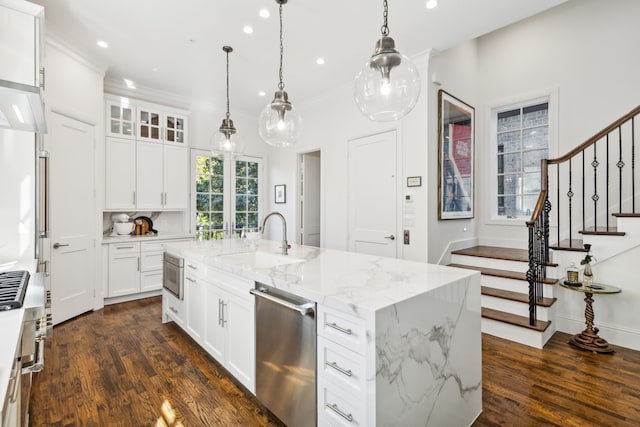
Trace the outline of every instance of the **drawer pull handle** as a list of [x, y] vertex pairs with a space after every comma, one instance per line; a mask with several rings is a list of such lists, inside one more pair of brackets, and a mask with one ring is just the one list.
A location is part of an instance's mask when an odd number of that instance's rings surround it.
[[187, 280], [193, 283], [197, 283], [195, 279], [192, 278], [187, 276], [186, 279]]
[[178, 310], [175, 308], [171, 306], [169, 306], [169, 310], [175, 313], [176, 314], [178, 314]]
[[187, 264], [187, 268], [188, 267], [192, 269], [197, 270], [197, 266], [189, 264]]
[[351, 370], [347, 370], [341, 367], [335, 362], [325, 362], [325, 365], [330, 367], [336, 370], [345, 375], [350, 377], [353, 375]]
[[[118, 250], [125, 249], [133, 249], [136, 247], [134, 246], [116, 246], [117, 251]], [[61, 246], [69, 246], [67, 245], [58, 245]]]
[[325, 326], [330, 327], [339, 331], [346, 334], [350, 335], [352, 334], [352, 330], [350, 329], [346, 329], [339, 326], [334, 322], [332, 323], [325, 322]]
[[327, 407], [348, 421], [351, 422], [353, 421], [353, 417], [352, 414], [347, 414], [342, 411], [338, 408], [337, 404], [334, 404], [326, 403], [326, 407]]

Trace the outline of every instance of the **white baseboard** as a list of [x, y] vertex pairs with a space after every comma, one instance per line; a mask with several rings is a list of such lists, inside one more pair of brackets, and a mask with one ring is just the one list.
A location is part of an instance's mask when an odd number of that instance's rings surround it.
[[451, 251], [477, 246], [479, 244], [477, 238], [473, 238], [469, 239], [455, 241], [451, 241], [444, 250], [439, 259], [438, 262], [439, 265], [446, 265], [451, 263]]
[[108, 305], [137, 300], [162, 295], [162, 290], [155, 290], [157, 291], [152, 291], [122, 296], [109, 298], [104, 298], [104, 306]]
[[[599, 330], [598, 335], [613, 345], [628, 348], [634, 350], [640, 351], [640, 330], [637, 330], [604, 323], [600, 323], [596, 321], [596, 326]], [[580, 319], [576, 319], [560, 316], [556, 316], [557, 326], [557, 330], [563, 332], [573, 335], [579, 333], [585, 329], [585, 322], [584, 318]]]

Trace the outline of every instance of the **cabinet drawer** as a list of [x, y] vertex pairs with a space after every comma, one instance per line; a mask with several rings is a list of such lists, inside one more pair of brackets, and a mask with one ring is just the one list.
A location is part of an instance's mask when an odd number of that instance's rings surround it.
[[150, 251], [160, 251], [160, 252], [164, 251], [164, 241], [159, 242], [157, 241], [153, 241], [151, 242], [141, 242], [141, 249], [143, 252]]
[[343, 346], [353, 350], [362, 355], [366, 353], [366, 330], [364, 320], [339, 311], [318, 305], [318, 335], [326, 338]]
[[173, 321], [182, 326], [184, 323], [184, 312], [183, 301], [180, 300], [167, 291], [163, 291], [163, 302], [165, 310], [165, 314], [169, 316]]
[[124, 253], [135, 253], [140, 251], [140, 242], [124, 242], [122, 243], [113, 243], [109, 245], [109, 255]]
[[355, 396], [365, 396], [366, 378], [366, 365], [364, 356], [358, 354], [352, 351], [334, 343], [322, 337], [317, 337], [318, 353], [318, 365], [317, 369], [318, 377], [322, 376], [328, 381], [336, 383], [343, 390]]
[[345, 392], [339, 387], [319, 376], [318, 381], [318, 426], [346, 427], [361, 426], [367, 426], [364, 401], [356, 399]]
[[157, 252], [141, 252], [141, 271], [143, 272], [157, 270], [162, 270], [163, 266], [163, 251]]
[[163, 283], [162, 284], [163, 274], [162, 270], [157, 270], [155, 271], [141, 272], [141, 281], [140, 285], [141, 289], [141, 292], [146, 292], [151, 291], [158, 290], [162, 289]]

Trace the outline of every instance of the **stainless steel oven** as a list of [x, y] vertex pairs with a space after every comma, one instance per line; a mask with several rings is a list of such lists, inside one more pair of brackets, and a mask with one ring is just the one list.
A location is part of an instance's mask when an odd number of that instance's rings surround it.
[[169, 254], [165, 252], [163, 258], [163, 287], [181, 300], [183, 299], [184, 278], [184, 259], [180, 257]]

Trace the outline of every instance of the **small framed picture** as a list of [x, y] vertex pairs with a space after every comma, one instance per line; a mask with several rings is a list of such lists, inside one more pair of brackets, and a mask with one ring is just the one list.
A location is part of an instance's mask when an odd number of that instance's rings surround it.
[[279, 185], [275, 185], [274, 188], [274, 199], [275, 203], [279, 204], [283, 204], [286, 203], [286, 186], [285, 184], [281, 184]]

